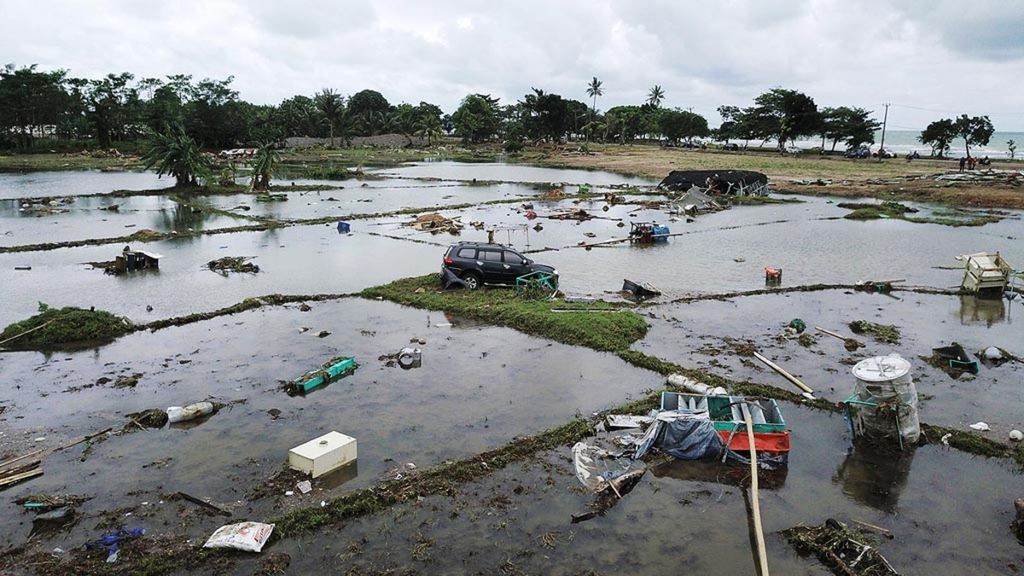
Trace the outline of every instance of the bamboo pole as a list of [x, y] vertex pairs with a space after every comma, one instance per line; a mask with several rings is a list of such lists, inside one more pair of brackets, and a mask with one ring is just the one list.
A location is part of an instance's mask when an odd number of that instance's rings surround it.
[[752, 418], [748, 406], [744, 403], [740, 405], [743, 414], [747, 430], [751, 471], [751, 503], [759, 563], [760, 576], [769, 576], [769, 572], [760, 513], [759, 503], [757, 458]]
[[32, 452], [6, 460], [0, 463], [0, 468], [4, 468], [11, 464], [19, 461], [39, 454], [43, 452], [42, 448]]
[[813, 389], [808, 386], [791, 374], [759, 353], [754, 351], [753, 356], [771, 368], [779, 374], [804, 391], [803, 395], [809, 399], [814, 400]]
[[816, 330], [839, 339], [846, 341], [848, 338], [841, 335], [837, 333], [823, 328], [818, 326], [814, 326]]
[[6, 344], [8, 342], [12, 341], [25, 335], [41, 329], [52, 323], [55, 320], [50, 320], [39, 326], [32, 328], [21, 333], [17, 335], [2, 341], [0, 341], [0, 345]]

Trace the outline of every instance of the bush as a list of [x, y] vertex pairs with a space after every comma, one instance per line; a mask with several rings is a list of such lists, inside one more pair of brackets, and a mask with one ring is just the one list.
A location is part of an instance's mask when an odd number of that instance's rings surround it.
[[12, 339], [2, 346], [14, 349], [51, 349], [83, 344], [108, 342], [133, 330], [133, 325], [126, 319], [105, 311], [88, 310], [74, 307], [51, 308], [40, 302], [40, 313], [25, 320], [8, 325], [0, 335], [0, 343]]

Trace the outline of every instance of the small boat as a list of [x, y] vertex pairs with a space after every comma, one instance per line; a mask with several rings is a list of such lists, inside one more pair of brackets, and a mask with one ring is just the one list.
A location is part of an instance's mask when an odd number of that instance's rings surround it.
[[289, 383], [286, 387], [289, 393], [305, 393], [336, 380], [355, 371], [358, 365], [353, 357], [336, 357], [326, 362], [318, 369], [310, 371]]
[[775, 399], [759, 400], [749, 400], [743, 396], [686, 394], [664, 391], [661, 397], [661, 410], [687, 412], [699, 415], [706, 413], [719, 436], [729, 449], [742, 455], [749, 454], [749, 443], [742, 406], [746, 405], [750, 413], [754, 431], [754, 446], [757, 452], [759, 461], [772, 467], [785, 466], [788, 461], [788, 454], [790, 450], [790, 436], [783, 417]]
[[636, 299], [645, 299], [660, 295], [663, 293], [659, 290], [649, 283], [640, 283], [634, 282], [628, 279], [624, 279], [623, 284], [622, 291], [631, 293]]

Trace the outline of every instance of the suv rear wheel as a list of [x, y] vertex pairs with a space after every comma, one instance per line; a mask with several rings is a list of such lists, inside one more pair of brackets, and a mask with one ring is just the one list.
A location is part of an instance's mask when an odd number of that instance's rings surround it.
[[467, 289], [472, 290], [478, 289], [481, 285], [481, 280], [479, 275], [475, 272], [470, 271], [465, 273], [462, 277], [462, 279], [465, 284]]

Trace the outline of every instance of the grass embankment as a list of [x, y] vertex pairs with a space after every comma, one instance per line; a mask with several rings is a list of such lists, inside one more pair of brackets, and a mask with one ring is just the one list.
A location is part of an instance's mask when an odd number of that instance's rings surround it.
[[42, 304], [40, 313], [25, 320], [8, 325], [0, 335], [0, 345], [12, 349], [48, 350], [88, 343], [108, 342], [135, 329], [131, 322], [126, 319], [105, 311], [89, 310], [74, 307], [52, 308]]
[[[368, 298], [379, 298], [415, 307], [449, 312], [484, 321], [492, 324], [514, 328], [527, 334], [543, 337], [563, 343], [583, 346], [597, 350], [613, 352], [627, 348], [646, 334], [648, 325], [640, 315], [623, 307], [599, 301], [592, 303], [571, 303], [560, 300], [531, 300], [517, 297], [511, 289], [487, 288], [476, 290], [442, 290], [436, 273], [424, 276], [404, 279], [364, 290], [361, 295]], [[578, 311], [554, 311], [553, 309]]]

